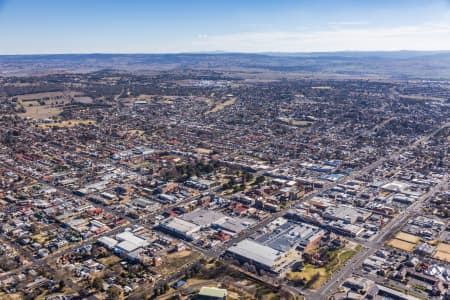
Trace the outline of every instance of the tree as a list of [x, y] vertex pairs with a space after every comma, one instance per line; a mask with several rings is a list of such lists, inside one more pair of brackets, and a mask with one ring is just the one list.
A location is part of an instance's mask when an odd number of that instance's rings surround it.
[[259, 184], [263, 182], [264, 182], [265, 178], [265, 177], [261, 175], [261, 176], [256, 177], [255, 182], [255, 184]]
[[64, 280], [60, 280], [59, 283], [59, 290], [63, 290], [65, 288], [66, 284], [65, 284]]
[[122, 293], [121, 289], [116, 286], [112, 285], [107, 291], [107, 299], [115, 300], [120, 298], [122, 294]]
[[306, 287], [308, 287], [308, 288], [312, 286], [320, 277], [320, 273], [318, 272], [314, 274], [306, 283]]
[[99, 291], [103, 289], [103, 279], [99, 277], [96, 277], [93, 281], [91, 285], [95, 290]]

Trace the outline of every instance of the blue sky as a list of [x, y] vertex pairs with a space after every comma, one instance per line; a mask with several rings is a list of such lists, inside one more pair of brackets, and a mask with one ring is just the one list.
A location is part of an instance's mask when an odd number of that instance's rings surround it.
[[450, 0], [266, 0], [146, 0], [0, 0], [0, 54], [59, 53], [146, 53], [212, 51], [262, 52], [269, 51], [294, 52], [357, 50], [450, 50]]

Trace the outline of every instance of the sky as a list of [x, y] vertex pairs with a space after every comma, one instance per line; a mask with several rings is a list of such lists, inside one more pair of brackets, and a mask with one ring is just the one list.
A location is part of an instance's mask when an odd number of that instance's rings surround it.
[[237, 52], [284, 52], [410, 50], [450, 50], [450, 0], [238, 0], [0, 0], [0, 54], [104, 53], [165, 53], [218, 51]]

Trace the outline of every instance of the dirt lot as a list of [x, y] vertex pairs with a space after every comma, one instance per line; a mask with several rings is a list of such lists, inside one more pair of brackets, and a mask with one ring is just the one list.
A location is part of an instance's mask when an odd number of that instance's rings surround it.
[[403, 250], [408, 252], [412, 252], [416, 245], [416, 244], [411, 243], [397, 239], [393, 238], [395, 239], [391, 239], [387, 244], [389, 246]]
[[448, 253], [440, 251], [436, 251], [436, 253], [432, 256], [436, 259], [442, 260], [443, 261], [450, 262], [450, 253]]
[[402, 232], [398, 232], [395, 237], [396, 239], [404, 241], [410, 243], [416, 244], [420, 241], [420, 237], [406, 233]]
[[201, 154], [210, 154], [214, 151], [213, 150], [202, 148], [195, 148], [196, 153]]
[[450, 244], [445, 243], [441, 243], [437, 246], [436, 250], [439, 251], [441, 251], [446, 253], [450, 253]]
[[313, 124], [313, 122], [308, 121], [298, 120], [290, 118], [283, 118], [282, 121], [290, 125], [296, 126], [305, 127], [309, 126]]
[[433, 257], [440, 260], [447, 261], [445, 262], [450, 262], [450, 244], [442, 243], [441, 243], [437, 246], [436, 251], [436, 252]]

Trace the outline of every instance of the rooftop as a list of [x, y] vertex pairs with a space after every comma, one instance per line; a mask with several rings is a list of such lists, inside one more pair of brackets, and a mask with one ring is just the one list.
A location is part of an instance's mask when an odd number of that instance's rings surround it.
[[229, 252], [248, 259], [270, 268], [274, 267], [277, 261], [281, 257], [281, 252], [278, 251], [272, 248], [251, 240], [250, 239], [246, 239], [231, 247], [227, 250]]

